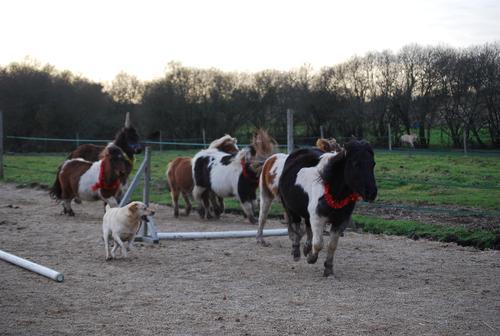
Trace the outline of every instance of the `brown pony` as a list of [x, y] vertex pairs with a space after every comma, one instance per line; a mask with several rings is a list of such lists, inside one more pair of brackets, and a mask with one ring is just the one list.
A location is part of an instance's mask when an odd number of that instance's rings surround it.
[[343, 149], [341, 145], [337, 143], [336, 139], [334, 138], [327, 139], [323, 138], [319, 138], [316, 142], [316, 147], [321, 150], [325, 152], [339, 152]]
[[63, 202], [63, 211], [70, 216], [74, 216], [74, 212], [71, 207], [71, 201], [74, 200], [80, 204], [81, 200], [92, 201], [101, 199], [112, 207], [118, 206], [116, 198], [121, 192], [122, 184], [121, 182], [128, 177], [126, 165], [127, 161], [122, 150], [116, 145], [110, 144], [101, 152], [99, 161], [93, 162], [87, 161], [80, 158], [67, 160], [60, 168], [53, 186], [50, 191], [50, 195], [52, 198]]
[[[172, 200], [174, 208], [174, 216], [179, 217], [179, 196], [182, 194], [186, 204], [185, 214], [188, 216], [192, 208], [192, 207], [189, 197], [193, 189], [193, 185], [191, 157], [178, 157], [169, 163], [167, 167], [166, 176], [171, 193]], [[235, 155], [238, 152], [237, 139], [227, 135], [224, 136], [215, 140], [210, 144], [209, 148], [214, 148], [220, 151]], [[224, 209], [223, 201], [214, 195], [211, 197], [212, 203], [212, 207], [216, 208], [216, 213], [222, 213]]]
[[[124, 157], [126, 160], [126, 175], [128, 176], [131, 172], [133, 168], [134, 158], [134, 154], [139, 154], [142, 149], [137, 131], [130, 123], [130, 115], [127, 111], [125, 125], [122, 129], [118, 131], [112, 143], [117, 146], [123, 151]], [[101, 146], [90, 144], [84, 144], [79, 146], [68, 155], [67, 159], [81, 158], [87, 161], [94, 162], [100, 160], [100, 154], [106, 146]], [[125, 185], [126, 180], [123, 181]]]

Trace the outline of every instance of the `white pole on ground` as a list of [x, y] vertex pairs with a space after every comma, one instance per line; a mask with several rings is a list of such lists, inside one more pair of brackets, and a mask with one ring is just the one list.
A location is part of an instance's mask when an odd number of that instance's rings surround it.
[[291, 109], [287, 109], [287, 146], [288, 154], [289, 154], [293, 151], [294, 147], [293, 130], [293, 110]]
[[[245, 230], [243, 231], [225, 231], [213, 232], [215, 231], [207, 232], [158, 232], [158, 238], [161, 240], [178, 240], [201, 239], [231, 238], [242, 238], [255, 237], [257, 233], [257, 230]], [[263, 230], [263, 236], [284, 236], [288, 235], [288, 229], [269, 229], [267, 230]]]
[[26, 269], [49, 278], [58, 282], [62, 282], [64, 279], [64, 275], [61, 273], [46, 267], [27, 260], [1, 250], [0, 251], [0, 259], [11, 263], [15, 265]]
[[4, 177], [3, 158], [3, 113], [0, 109], [0, 179], [3, 179]]

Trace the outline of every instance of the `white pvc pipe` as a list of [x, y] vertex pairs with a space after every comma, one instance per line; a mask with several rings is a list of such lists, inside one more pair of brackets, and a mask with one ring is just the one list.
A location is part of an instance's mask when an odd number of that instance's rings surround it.
[[[257, 230], [247, 230], [245, 231], [230, 231], [208, 232], [158, 232], [158, 239], [174, 240], [189, 239], [204, 239], [227, 238], [238, 238], [255, 237], [257, 233]], [[283, 236], [288, 235], [288, 229], [269, 229], [267, 230], [263, 230], [263, 236]]]
[[0, 251], [0, 259], [4, 260], [18, 266], [39, 274], [49, 278], [58, 282], [62, 282], [64, 279], [64, 275], [61, 273], [46, 267], [27, 260], [1, 250]]

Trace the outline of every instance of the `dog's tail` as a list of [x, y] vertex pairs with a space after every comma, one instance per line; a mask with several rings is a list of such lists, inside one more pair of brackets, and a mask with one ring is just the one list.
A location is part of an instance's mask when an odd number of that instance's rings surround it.
[[59, 180], [59, 176], [62, 166], [59, 166], [57, 170], [56, 177], [55, 181], [53, 185], [49, 190], [49, 194], [52, 199], [57, 200], [61, 200], [62, 196], [62, 188], [61, 184]]

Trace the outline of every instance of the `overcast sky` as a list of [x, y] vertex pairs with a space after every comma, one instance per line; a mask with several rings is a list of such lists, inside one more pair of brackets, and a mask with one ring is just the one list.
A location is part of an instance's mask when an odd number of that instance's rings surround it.
[[0, 5], [0, 65], [6, 65], [29, 56], [43, 63], [49, 63], [61, 70], [66, 69], [97, 81], [112, 80], [121, 70], [145, 80], [161, 77], [169, 61], [178, 61], [187, 66], [206, 68], [213, 67], [230, 71], [256, 71], [269, 68], [287, 70], [298, 67], [306, 63], [318, 69], [322, 66], [339, 63], [354, 55], [363, 55], [368, 51], [379, 51], [390, 49], [396, 52], [404, 45], [414, 43], [429, 45], [445, 44], [456, 48], [500, 40], [500, 0], [494, 0], [360, 0], [330, 1], [224, 0], [137, 0], [1, 0]]

